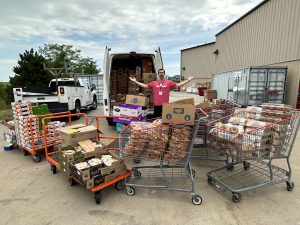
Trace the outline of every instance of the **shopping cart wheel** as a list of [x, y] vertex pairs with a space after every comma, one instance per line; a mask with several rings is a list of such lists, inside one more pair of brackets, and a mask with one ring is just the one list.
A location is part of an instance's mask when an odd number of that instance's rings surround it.
[[51, 165], [51, 170], [53, 174], [56, 174], [57, 170], [56, 166], [52, 164]]
[[37, 154], [35, 155], [33, 155], [32, 158], [33, 162], [38, 163], [41, 161], [41, 157]]
[[135, 189], [133, 187], [129, 186], [126, 187], [126, 192], [129, 196], [133, 196], [135, 193]]
[[210, 177], [208, 177], [208, 184], [212, 185], [213, 183], [213, 179]]
[[290, 181], [286, 181], [287, 187], [287, 191], [293, 191], [294, 187], [294, 183]]
[[201, 196], [197, 195], [193, 195], [192, 198], [192, 203], [195, 205], [201, 205], [202, 201], [202, 200]]
[[249, 170], [250, 168], [250, 163], [246, 161], [243, 161], [244, 170]]
[[69, 186], [74, 186], [76, 183], [74, 179], [73, 178], [69, 178], [68, 181]]
[[100, 191], [96, 191], [95, 194], [95, 200], [96, 204], [100, 204], [101, 199], [101, 195]]
[[242, 195], [239, 193], [237, 193], [233, 192], [232, 195], [232, 201], [236, 203], [239, 203], [241, 200], [242, 199]]
[[141, 172], [135, 169], [132, 171], [133, 173], [134, 178], [138, 180], [139, 179], [141, 178]]
[[232, 164], [228, 164], [226, 168], [228, 172], [229, 171], [233, 171], [234, 169], [234, 165]]
[[125, 181], [123, 180], [121, 180], [115, 183], [115, 188], [118, 190], [123, 190], [125, 187]]
[[192, 169], [191, 171], [191, 175], [194, 179], [195, 176], [195, 172], [196, 173], [194, 169]]

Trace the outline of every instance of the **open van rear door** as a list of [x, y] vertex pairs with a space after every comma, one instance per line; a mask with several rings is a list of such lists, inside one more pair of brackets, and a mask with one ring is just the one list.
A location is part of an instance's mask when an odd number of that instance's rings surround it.
[[110, 87], [109, 89], [110, 75], [110, 59], [109, 61], [110, 54], [109, 52], [110, 50], [111, 49], [106, 46], [104, 54], [103, 63], [103, 99], [104, 113], [105, 115], [109, 115], [109, 101], [108, 99], [109, 93]]
[[160, 47], [157, 47], [159, 48], [155, 50], [155, 55], [156, 59], [155, 61], [156, 73], [158, 69], [163, 68], [163, 63], [161, 53]]

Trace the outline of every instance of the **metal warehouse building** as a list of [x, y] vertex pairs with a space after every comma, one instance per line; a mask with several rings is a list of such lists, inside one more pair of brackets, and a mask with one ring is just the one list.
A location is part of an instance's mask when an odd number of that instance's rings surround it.
[[286, 103], [296, 107], [298, 97], [300, 70], [300, 0], [265, 0], [240, 18], [216, 34], [216, 41], [214, 42], [181, 50], [181, 76], [185, 77], [189, 74], [195, 74], [199, 78], [206, 78], [211, 77], [213, 73], [228, 71], [253, 66], [288, 66], [287, 84]]

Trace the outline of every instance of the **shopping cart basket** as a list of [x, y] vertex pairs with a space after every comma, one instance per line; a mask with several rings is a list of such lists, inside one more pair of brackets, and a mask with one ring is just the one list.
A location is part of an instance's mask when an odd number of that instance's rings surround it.
[[[248, 119], [248, 112], [245, 111], [237, 113], [230, 117], [224, 118], [218, 122], [209, 125], [209, 134], [208, 145], [212, 148], [216, 149], [233, 159], [232, 163], [208, 173], [208, 183], [213, 184], [224, 190], [228, 190], [232, 192], [232, 201], [239, 202], [242, 197], [241, 192], [247, 191], [256, 188], [286, 182], [288, 192], [294, 189], [294, 184], [291, 180], [292, 171], [289, 158], [291, 153], [298, 130], [300, 117], [300, 113], [293, 110], [274, 122], [269, 123]], [[278, 159], [286, 160], [287, 165], [286, 169], [273, 165], [273, 161]], [[234, 126], [231, 124], [241, 124], [244, 126]]]
[[217, 161], [221, 161], [228, 162], [228, 157], [222, 154], [214, 149], [207, 147], [207, 139], [208, 131], [207, 124], [233, 114], [235, 110], [241, 106], [236, 103], [232, 101], [226, 100], [222, 100], [224, 101], [220, 104], [210, 104], [207, 106], [202, 108], [203, 111], [208, 115], [206, 119], [205, 120], [201, 120], [195, 141], [194, 140], [193, 150], [191, 154], [191, 159], [210, 160]]
[[197, 205], [202, 204], [202, 198], [194, 192], [194, 178], [195, 172], [192, 168], [190, 161], [190, 155], [200, 122], [202, 120], [206, 118], [206, 114], [200, 109], [196, 112], [196, 121], [192, 124], [165, 125], [155, 121], [151, 123], [147, 122], [137, 123], [132, 123], [119, 133], [120, 153], [122, 158], [138, 158], [143, 161], [140, 165], [133, 165], [132, 170], [132, 174], [130, 178], [126, 180], [126, 191], [128, 195], [135, 195], [135, 187], [153, 188], [167, 190], [189, 192], [192, 194], [192, 202]]

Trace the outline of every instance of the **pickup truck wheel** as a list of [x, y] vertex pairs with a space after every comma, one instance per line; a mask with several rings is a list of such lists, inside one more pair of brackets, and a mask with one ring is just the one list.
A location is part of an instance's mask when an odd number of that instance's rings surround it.
[[[72, 113], [75, 114], [76, 114], [80, 113], [80, 103], [77, 101], [75, 104], [75, 108]], [[75, 120], [77, 120], [81, 117], [79, 116], [73, 116], [74, 121]]]
[[98, 98], [94, 97], [91, 109], [93, 110], [97, 109], [97, 99]]

